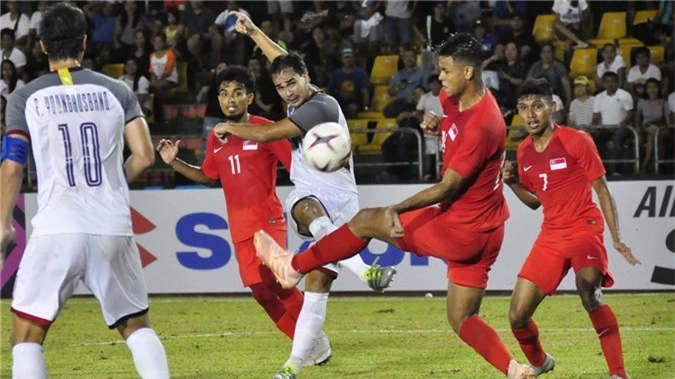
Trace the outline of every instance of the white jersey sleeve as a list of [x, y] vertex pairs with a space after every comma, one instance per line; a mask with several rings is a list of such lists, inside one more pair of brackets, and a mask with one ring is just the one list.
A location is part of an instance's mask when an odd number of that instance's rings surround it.
[[124, 127], [127, 123], [138, 117], [142, 117], [142, 113], [134, 94], [124, 83], [85, 69], [71, 69], [63, 74], [52, 73], [42, 76], [12, 94], [8, 102], [6, 115], [8, 134], [17, 133], [27, 135], [30, 139], [37, 169], [38, 185], [38, 211], [32, 221], [34, 235], [81, 233], [105, 235], [132, 235], [129, 204], [129, 193], [123, 168]]

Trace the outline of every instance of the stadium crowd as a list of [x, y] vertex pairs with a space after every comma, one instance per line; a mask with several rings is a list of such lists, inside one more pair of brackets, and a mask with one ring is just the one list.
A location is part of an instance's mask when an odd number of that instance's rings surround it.
[[[438, 67], [431, 50], [454, 31], [472, 32], [484, 45], [483, 79], [497, 98], [509, 129], [507, 142], [510, 153], [527, 134], [525, 122], [515, 114], [516, 89], [527, 78], [546, 78], [553, 87], [556, 106], [554, 121], [586, 130], [592, 135], [611, 175], [673, 173], [673, 163], [655, 164], [655, 153], [660, 160], [672, 159], [675, 101], [673, 0], [598, 2], [562, 0], [536, 2], [499, 0], [479, 1], [307, 1], [269, 0], [265, 2], [142, 1], [77, 1], [89, 21], [88, 45], [81, 65], [123, 80], [135, 92], [150, 123], [154, 139], [164, 135], [191, 134], [197, 142], [186, 146], [193, 161], [200, 159], [203, 142], [222, 115], [213, 82], [216, 74], [231, 65], [245, 65], [256, 74], [256, 98], [249, 111], [276, 121], [285, 117], [285, 108], [267, 72], [270, 63], [255, 44], [235, 32], [235, 11], [247, 14], [281, 45], [304, 56], [313, 83], [338, 99], [353, 129], [388, 128], [380, 132], [352, 138], [358, 167], [360, 161], [409, 162], [418, 160], [418, 138], [422, 140], [424, 180], [436, 179], [437, 139], [422, 136], [419, 126], [425, 111], [440, 111]], [[1, 9], [2, 65], [0, 87], [4, 130], [4, 105], [11, 92], [49, 70], [46, 55], [41, 51], [37, 26], [48, 2], [5, 1]], [[413, 166], [391, 166], [376, 175], [377, 181], [415, 179]], [[198, 125], [187, 129], [186, 117]], [[419, 135], [403, 132], [403, 128], [416, 131]], [[163, 184], [161, 176], [149, 180]]]

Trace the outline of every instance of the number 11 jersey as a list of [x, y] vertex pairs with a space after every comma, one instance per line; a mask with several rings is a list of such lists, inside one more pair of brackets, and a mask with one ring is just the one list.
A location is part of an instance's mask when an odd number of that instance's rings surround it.
[[6, 110], [7, 135], [24, 135], [30, 139], [37, 170], [38, 186], [38, 210], [32, 221], [33, 236], [55, 234], [78, 233], [105, 235], [133, 235], [131, 226], [129, 192], [123, 167], [124, 128], [127, 123], [143, 115], [133, 92], [122, 82], [86, 69], [70, 68], [43, 75], [13, 93], [9, 98]]

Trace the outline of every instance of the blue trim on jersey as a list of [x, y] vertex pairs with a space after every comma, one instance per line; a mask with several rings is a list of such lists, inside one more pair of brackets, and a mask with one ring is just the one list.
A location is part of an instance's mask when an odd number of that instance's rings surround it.
[[2, 150], [0, 156], [0, 162], [7, 160], [13, 161], [22, 165], [26, 164], [28, 153], [29, 143], [23, 139], [11, 137], [4, 135], [2, 141]]

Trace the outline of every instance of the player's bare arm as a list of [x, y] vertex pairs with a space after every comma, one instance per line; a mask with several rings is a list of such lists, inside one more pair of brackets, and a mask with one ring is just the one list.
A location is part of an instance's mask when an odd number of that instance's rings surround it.
[[526, 188], [518, 180], [517, 171], [513, 162], [506, 162], [503, 169], [503, 180], [520, 200], [529, 207], [534, 210], [538, 209], [541, 205], [541, 204], [537, 196]]
[[152, 144], [148, 127], [144, 117], [138, 117], [127, 123], [124, 130], [124, 134], [126, 142], [132, 154], [126, 161], [124, 166], [127, 183], [131, 183], [147, 169], [154, 164], [155, 159], [155, 155]]
[[212, 186], [216, 184], [213, 180], [206, 176], [200, 167], [188, 164], [187, 162], [177, 158], [180, 142], [180, 140], [173, 141], [165, 139], [162, 139], [158, 144], [156, 148], [164, 162], [170, 166], [178, 172], [192, 181], [201, 184]]
[[231, 122], [219, 123], [214, 127], [213, 131], [221, 142], [225, 143], [228, 135], [234, 135], [244, 139], [256, 142], [267, 142], [281, 140], [302, 135], [300, 128], [287, 117], [270, 125], [261, 125], [242, 123], [233, 123]]
[[252, 21], [249, 17], [242, 13], [238, 12], [231, 13], [236, 16], [237, 20], [235, 26], [237, 32], [249, 36], [261, 49], [261, 50], [269, 60], [271, 62], [279, 56], [288, 54], [288, 52], [262, 32]]
[[26, 161], [28, 150], [28, 138], [22, 135], [16, 134], [5, 137], [2, 158], [2, 163], [0, 163], [0, 269], [1, 269], [5, 254], [7, 254], [11, 245], [15, 243], [16, 237], [16, 233], [12, 225], [12, 216], [23, 178], [23, 169]]
[[612, 238], [614, 248], [620, 253], [629, 264], [634, 265], [642, 263], [633, 256], [630, 247], [623, 242], [621, 238], [619, 226], [618, 215], [615, 202], [604, 176], [601, 177], [591, 182], [591, 183], [598, 197], [601, 209], [604, 216]]

